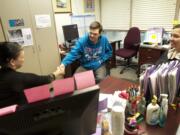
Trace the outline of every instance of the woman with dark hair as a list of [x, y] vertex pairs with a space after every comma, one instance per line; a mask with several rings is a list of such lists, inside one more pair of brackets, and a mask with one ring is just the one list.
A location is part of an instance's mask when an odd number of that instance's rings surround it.
[[173, 48], [165, 52], [164, 53], [156, 63], [156, 65], [163, 63], [164, 63], [174, 60], [180, 60], [180, 24], [176, 25], [173, 27], [173, 29], [171, 35], [170, 44], [171, 42], [171, 48]]
[[59, 68], [57, 68], [57, 70], [52, 73], [48, 75], [42, 76], [31, 73], [25, 73], [16, 71], [23, 65], [24, 61], [24, 52], [22, 46], [21, 47], [18, 43], [12, 42], [0, 42], [0, 107], [2, 107], [14, 104], [22, 104], [26, 103], [25, 97], [23, 93], [23, 89], [34, 87], [40, 85], [47, 84], [56, 79], [59, 75], [63, 74]]

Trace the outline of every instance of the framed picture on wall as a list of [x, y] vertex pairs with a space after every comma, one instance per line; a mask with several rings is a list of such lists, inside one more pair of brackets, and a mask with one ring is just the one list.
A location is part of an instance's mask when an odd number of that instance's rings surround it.
[[71, 12], [71, 0], [52, 0], [53, 4], [53, 8], [54, 12], [58, 12], [65, 13]]
[[94, 12], [95, 10], [95, 1], [93, 0], [84, 0], [84, 12]]

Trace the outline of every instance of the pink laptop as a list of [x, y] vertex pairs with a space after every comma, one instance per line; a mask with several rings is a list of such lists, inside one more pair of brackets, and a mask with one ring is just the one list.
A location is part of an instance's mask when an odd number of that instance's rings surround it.
[[50, 98], [49, 85], [47, 84], [45, 85], [39, 86], [27, 89], [24, 90], [24, 93], [29, 104], [30, 103], [31, 103], [46, 99]]
[[95, 78], [92, 70], [88, 71], [77, 73], [74, 75], [76, 86], [77, 89], [82, 89], [92, 86], [96, 85], [95, 84]]
[[0, 109], [0, 116], [2, 116], [13, 113], [15, 112], [18, 105], [16, 104], [14, 105], [8, 106]]
[[74, 78], [72, 77], [68, 78], [67, 78], [53, 81], [52, 83], [54, 90], [54, 96], [61, 95], [73, 92], [75, 89]]

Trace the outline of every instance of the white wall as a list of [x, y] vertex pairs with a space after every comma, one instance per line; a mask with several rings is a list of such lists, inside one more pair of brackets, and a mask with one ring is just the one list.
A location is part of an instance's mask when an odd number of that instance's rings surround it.
[[58, 45], [59, 44], [64, 42], [64, 38], [62, 29], [62, 25], [66, 25], [71, 24], [71, 20], [70, 15], [69, 13], [64, 13], [66, 14], [55, 14], [55, 19], [56, 29], [58, 41]]
[[101, 17], [102, 25], [103, 25], [105, 29], [121, 30], [125, 30], [129, 29], [130, 23], [130, 0], [101, 0]]

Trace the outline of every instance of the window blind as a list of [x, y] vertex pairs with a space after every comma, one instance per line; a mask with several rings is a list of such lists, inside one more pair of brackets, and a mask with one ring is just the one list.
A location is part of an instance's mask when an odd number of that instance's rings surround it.
[[130, 29], [129, 28], [130, 20], [130, 0], [101, 0], [101, 17], [101, 21], [104, 28], [105, 29], [126, 30]]
[[166, 29], [164, 30], [171, 30], [173, 25], [172, 24], [174, 18], [176, 5], [176, 0], [132, 0], [132, 26], [137, 26], [142, 30], [147, 30], [148, 28], [155, 27], [162, 27]]

